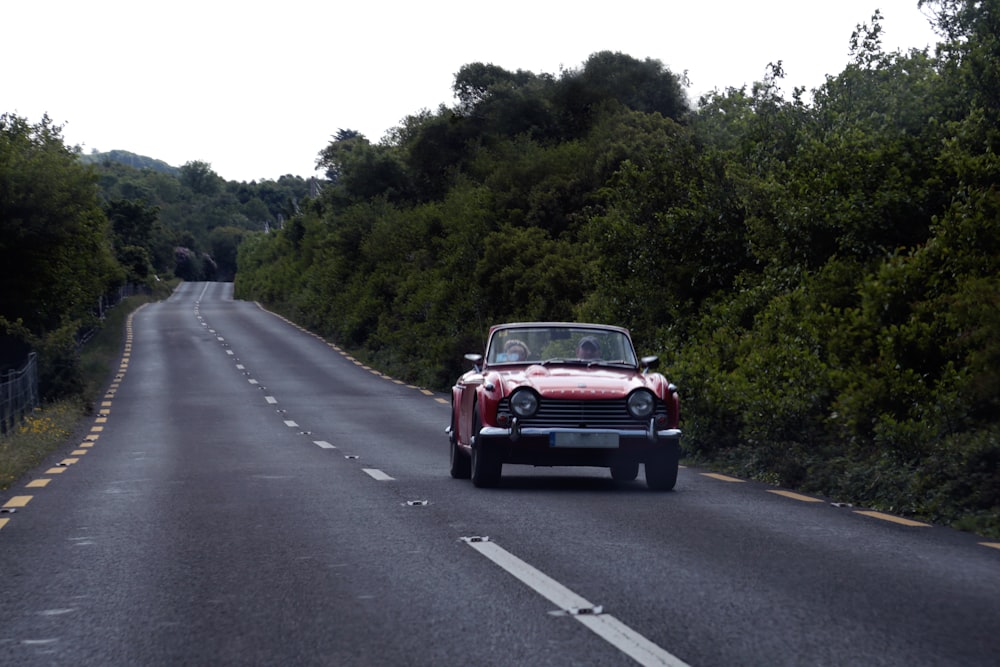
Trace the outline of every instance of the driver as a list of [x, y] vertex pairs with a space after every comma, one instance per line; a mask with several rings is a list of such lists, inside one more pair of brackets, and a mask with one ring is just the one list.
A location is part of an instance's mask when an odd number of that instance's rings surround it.
[[592, 336], [585, 336], [579, 340], [576, 352], [578, 359], [588, 360], [599, 359], [601, 355], [600, 345], [597, 339]]

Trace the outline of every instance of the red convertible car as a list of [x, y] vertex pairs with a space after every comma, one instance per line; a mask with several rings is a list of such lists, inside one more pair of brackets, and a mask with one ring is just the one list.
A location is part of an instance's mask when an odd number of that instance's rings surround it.
[[648, 488], [667, 491], [675, 487], [680, 455], [679, 400], [676, 388], [654, 369], [659, 362], [656, 356], [637, 358], [628, 330], [620, 327], [593, 324], [541, 322], [494, 325], [490, 330], [485, 354], [465, 354], [474, 368], [460, 377], [452, 390], [452, 414], [449, 428], [451, 477], [471, 480], [476, 487], [493, 487], [500, 482], [503, 463], [543, 466], [597, 466], [610, 468], [613, 480], [634, 481], [642, 463]]

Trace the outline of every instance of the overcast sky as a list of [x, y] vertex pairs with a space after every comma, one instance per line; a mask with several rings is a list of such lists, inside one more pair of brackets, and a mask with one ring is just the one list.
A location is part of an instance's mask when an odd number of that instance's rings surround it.
[[782, 89], [814, 88], [847, 65], [850, 33], [880, 8], [886, 50], [921, 48], [937, 42], [927, 19], [917, 8], [917, 0], [839, 0], [821, 3], [802, 0], [621, 0], [599, 4], [545, 0], [478, 3], [457, 0], [324, 2], [288, 0], [264, 3], [253, 0], [177, 0], [157, 3], [134, 0], [52, 0], [42, 3], [3, 0], [0, 10], [0, 112], [14, 113], [36, 123], [44, 113], [63, 126], [65, 142], [90, 151], [126, 150], [179, 166], [193, 160], [205, 161], [226, 180], [275, 179], [284, 174], [314, 176], [315, 158], [339, 128], [357, 130], [375, 142], [408, 115], [453, 105], [452, 77], [465, 64], [484, 61], [506, 69], [558, 75], [561, 69], [579, 68], [593, 52], [608, 50], [658, 60], [674, 73], [688, 72], [691, 100], [708, 91], [760, 81], [771, 61], [783, 61], [786, 74]]

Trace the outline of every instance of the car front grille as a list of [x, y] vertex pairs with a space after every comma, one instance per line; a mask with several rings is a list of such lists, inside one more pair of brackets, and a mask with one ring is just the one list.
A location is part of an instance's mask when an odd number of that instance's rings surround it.
[[[601, 400], [563, 400], [541, 398], [538, 411], [532, 418], [520, 418], [521, 427], [588, 429], [645, 429], [648, 425], [648, 420], [637, 420], [628, 413], [625, 399]], [[508, 399], [501, 399], [498, 409], [502, 412], [510, 412]], [[666, 414], [665, 404], [658, 400], [655, 411], [656, 414]]]

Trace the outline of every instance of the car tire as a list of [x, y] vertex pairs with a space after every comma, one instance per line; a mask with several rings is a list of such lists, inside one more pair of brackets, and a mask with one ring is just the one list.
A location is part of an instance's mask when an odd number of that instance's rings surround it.
[[453, 426], [449, 439], [450, 443], [450, 474], [453, 479], [469, 479], [471, 475], [471, 461], [469, 456], [458, 446], [456, 433]]
[[484, 443], [480, 442], [478, 435], [481, 427], [481, 422], [479, 417], [478, 406], [475, 406], [473, 416], [473, 437], [470, 466], [473, 485], [478, 488], [491, 488], [498, 485], [502, 474], [502, 462], [492, 448]]
[[612, 479], [619, 482], [625, 482], [634, 481], [638, 475], [639, 465], [638, 461], [629, 461], [612, 464], [610, 468]]
[[675, 487], [678, 474], [680, 454], [679, 443], [673, 443], [651, 455], [645, 462], [645, 475], [648, 488], [657, 491], [669, 491]]

